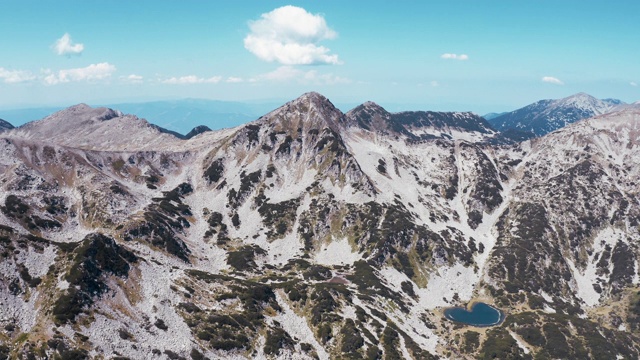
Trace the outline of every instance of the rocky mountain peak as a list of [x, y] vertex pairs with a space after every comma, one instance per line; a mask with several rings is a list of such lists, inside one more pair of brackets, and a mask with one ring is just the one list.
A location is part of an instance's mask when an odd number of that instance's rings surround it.
[[329, 102], [329, 99], [327, 98], [323, 95], [317, 92], [313, 91], [302, 94], [300, 97], [296, 98], [298, 99], [293, 100], [294, 102], [299, 101], [305, 101], [324, 102]]
[[92, 121], [106, 121], [114, 118], [123, 116], [123, 113], [117, 110], [104, 107], [93, 108], [86, 104], [82, 103], [67, 108], [53, 114], [49, 117], [59, 118], [63, 118], [69, 121], [79, 122]]
[[588, 99], [596, 99], [596, 98], [584, 92], [578, 92], [578, 93], [571, 95], [565, 98], [566, 99], [581, 99], [579, 98]]
[[91, 126], [101, 122], [111, 120], [115, 118], [123, 116], [121, 112], [108, 108], [103, 107], [93, 108], [86, 104], [81, 103], [56, 112], [40, 120], [31, 122], [24, 125], [18, 129], [32, 133], [35, 132], [49, 132], [53, 134], [62, 132], [69, 133], [76, 131], [81, 127]]
[[565, 107], [573, 107], [592, 110], [596, 113], [603, 111], [611, 107], [611, 105], [590, 95], [583, 92], [581, 92], [559, 100], [558, 99], [556, 106]]
[[157, 126], [150, 124], [145, 120], [133, 115], [125, 115], [120, 111], [104, 107], [93, 108], [85, 104], [79, 104], [59, 111], [40, 120], [28, 123], [18, 128], [5, 132], [7, 136], [54, 143], [67, 146], [98, 150], [117, 150], [137, 148], [164, 143], [168, 145], [179, 138], [168, 131]]
[[330, 113], [335, 112], [340, 112], [331, 102], [328, 98], [316, 92], [309, 92], [302, 95], [296, 99], [291, 102], [293, 106], [308, 106], [310, 110], [314, 109], [322, 114], [330, 115]]
[[204, 125], [201, 125], [194, 127], [191, 131], [184, 136], [187, 139], [189, 139], [202, 133], [212, 131], [210, 128]]
[[369, 109], [373, 111], [386, 112], [387, 112], [383, 107], [376, 103], [372, 101], [367, 101], [360, 105], [366, 109]]
[[317, 111], [321, 115], [328, 115], [333, 112], [337, 111], [340, 112], [331, 102], [330, 100], [321, 94], [316, 92], [307, 92], [299, 97], [287, 103], [279, 109], [297, 109], [302, 112]]
[[324, 128], [329, 128], [334, 131], [339, 132], [344, 119], [344, 114], [338, 109], [324, 96], [316, 92], [308, 92], [296, 99], [289, 102], [277, 109], [259, 119], [257, 123], [267, 123], [277, 131], [294, 132], [306, 132], [313, 129], [320, 130]]
[[368, 101], [347, 112], [346, 117], [348, 126], [353, 127], [359, 127], [368, 130], [375, 131], [373, 130], [383, 131], [388, 129], [390, 124], [389, 123], [391, 119], [391, 113], [376, 103], [371, 101]]

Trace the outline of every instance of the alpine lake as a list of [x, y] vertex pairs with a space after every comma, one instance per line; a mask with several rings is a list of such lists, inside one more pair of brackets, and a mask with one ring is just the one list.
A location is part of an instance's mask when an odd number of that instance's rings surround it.
[[500, 310], [492, 306], [482, 302], [476, 302], [471, 307], [470, 311], [464, 307], [458, 307], [448, 308], [444, 310], [444, 317], [451, 321], [477, 327], [487, 327], [500, 324], [505, 318], [505, 314]]

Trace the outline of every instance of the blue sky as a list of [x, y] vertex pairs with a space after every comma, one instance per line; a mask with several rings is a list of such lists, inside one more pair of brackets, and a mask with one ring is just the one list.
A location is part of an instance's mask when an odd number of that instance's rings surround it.
[[63, 1], [4, 0], [0, 7], [0, 108], [31, 106], [113, 103], [162, 99], [197, 98], [244, 101], [287, 100], [314, 89], [337, 103], [360, 103], [370, 99], [388, 107], [433, 110], [469, 110], [481, 113], [510, 110], [544, 98], [559, 98], [583, 91], [601, 98], [617, 98], [629, 102], [640, 100], [640, 1], [557, 0], [553, 1], [266, 1]]

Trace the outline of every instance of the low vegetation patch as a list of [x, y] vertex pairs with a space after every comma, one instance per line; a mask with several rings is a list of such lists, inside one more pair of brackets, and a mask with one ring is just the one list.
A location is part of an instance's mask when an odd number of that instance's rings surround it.
[[184, 229], [191, 226], [184, 216], [191, 216], [192, 213], [188, 205], [182, 203], [183, 197], [194, 191], [189, 183], [184, 183], [169, 192], [164, 192], [162, 197], [152, 198], [153, 203], [146, 207], [144, 214], [144, 220], [137, 222], [127, 230], [124, 236], [125, 240], [141, 239], [148, 242], [152, 245], [162, 249], [188, 263], [189, 261], [190, 250], [179, 236], [179, 234], [184, 234]]
[[127, 277], [130, 269], [130, 264], [136, 263], [138, 259], [133, 253], [119, 245], [111, 238], [101, 234], [96, 233], [87, 235], [78, 247], [73, 251], [73, 263], [65, 276], [65, 280], [69, 283], [69, 287], [55, 302], [52, 311], [55, 323], [59, 325], [74, 321], [77, 315], [94, 302], [95, 297], [104, 294], [108, 289], [105, 277], [111, 275], [121, 277]]

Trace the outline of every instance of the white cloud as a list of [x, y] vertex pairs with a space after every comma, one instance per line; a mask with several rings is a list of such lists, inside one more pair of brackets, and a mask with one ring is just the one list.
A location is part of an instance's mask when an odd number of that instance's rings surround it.
[[245, 48], [262, 60], [270, 62], [275, 61], [284, 65], [336, 64], [341, 63], [336, 54], [329, 54], [330, 49], [317, 44], [322, 40], [333, 39], [337, 36], [336, 32], [328, 27], [322, 15], [308, 13], [305, 9], [288, 5], [276, 9], [268, 13], [262, 14], [260, 19], [249, 22], [250, 34], [245, 37], [244, 42]]
[[120, 79], [124, 82], [132, 84], [142, 84], [144, 79], [143, 76], [134, 74], [131, 74], [127, 76], [121, 76]]
[[56, 40], [55, 44], [53, 46], [54, 51], [59, 55], [77, 55], [81, 54], [84, 49], [84, 45], [79, 43], [74, 44], [69, 34], [65, 33], [61, 38]]
[[244, 81], [242, 78], [238, 77], [228, 77], [226, 80], [227, 83], [240, 83]]
[[296, 81], [300, 83], [307, 84], [323, 85], [346, 84], [353, 82], [349, 79], [338, 76], [331, 73], [320, 73], [316, 70], [303, 71], [291, 66], [282, 66], [273, 71], [249, 80], [251, 82], [267, 81], [278, 82]]
[[178, 77], [174, 77], [160, 81], [166, 84], [192, 84], [213, 83], [217, 83], [222, 80], [222, 76], [216, 76], [209, 78], [204, 78], [198, 77], [194, 75], [190, 75], [186, 76]]
[[636, 87], [639, 85], [635, 82], [630, 82], [630, 85]]
[[82, 68], [66, 69], [60, 70], [56, 73], [47, 69], [42, 71], [45, 73], [44, 82], [48, 85], [54, 85], [59, 83], [63, 83], [85, 81], [103, 80], [111, 77], [112, 74], [116, 71], [116, 67], [114, 65], [104, 62], [105, 63], [92, 64], [86, 67]]
[[462, 61], [470, 59], [468, 58], [470, 57], [466, 54], [460, 54], [446, 53], [441, 55], [441, 58], [444, 59], [460, 60]]
[[281, 66], [275, 70], [265, 74], [258, 76], [257, 80], [281, 81], [285, 81], [293, 79], [297, 77], [300, 77], [303, 72], [302, 71], [291, 66]]
[[564, 85], [564, 82], [563, 82], [557, 78], [549, 76], [545, 76], [540, 79], [544, 82], [559, 85]]
[[304, 72], [303, 82], [309, 82], [317, 84], [335, 85], [336, 84], [346, 84], [351, 83], [351, 80], [349, 79], [337, 76], [331, 73], [320, 74], [315, 70], [311, 70], [305, 73]]
[[438, 87], [440, 84], [439, 85], [438, 81], [434, 81], [436, 80], [432, 81], [431, 80], [430, 85], [433, 87]]
[[18, 70], [10, 70], [0, 67], [0, 79], [2, 79], [4, 83], [18, 83], [31, 81], [36, 78], [32, 73], [28, 71]]

